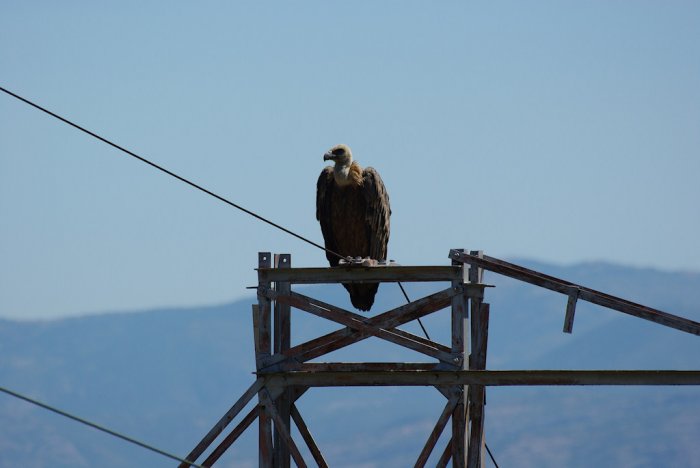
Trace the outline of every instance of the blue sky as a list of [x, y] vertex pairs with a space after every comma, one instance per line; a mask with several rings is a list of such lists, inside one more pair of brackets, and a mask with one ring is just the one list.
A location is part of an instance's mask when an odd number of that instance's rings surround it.
[[[446, 264], [449, 248], [466, 247], [499, 257], [521, 256], [560, 264], [596, 260], [663, 269], [700, 271], [700, 251], [696, 248], [700, 224], [700, 3], [691, 1], [367, 2], [6, 2], [0, 9], [0, 84], [317, 242], [322, 240], [314, 214], [315, 181], [323, 166], [322, 153], [337, 142], [349, 143], [359, 163], [377, 168], [390, 192], [393, 212], [390, 257], [404, 264]], [[295, 266], [324, 266], [323, 253], [147, 167], [3, 94], [0, 99], [0, 318], [44, 318], [107, 311], [223, 302], [242, 296], [253, 283], [257, 251], [291, 252]]]

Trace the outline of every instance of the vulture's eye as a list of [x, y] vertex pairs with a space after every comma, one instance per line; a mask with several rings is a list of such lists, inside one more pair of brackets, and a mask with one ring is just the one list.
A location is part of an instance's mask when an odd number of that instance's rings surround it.
[[332, 150], [332, 154], [337, 155], [335, 156], [339, 156], [343, 154], [344, 154], [344, 149], [340, 148], [339, 148]]

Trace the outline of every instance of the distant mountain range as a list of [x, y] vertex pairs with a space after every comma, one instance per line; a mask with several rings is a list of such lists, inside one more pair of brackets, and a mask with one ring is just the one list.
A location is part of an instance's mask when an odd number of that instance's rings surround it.
[[[251, 298], [219, 306], [105, 314], [49, 321], [28, 322], [0, 320], [0, 384], [184, 457], [253, 381], [254, 359], [251, 327]], [[700, 466], [700, 387], [516, 387], [487, 389], [486, 440], [501, 467]], [[700, 338], [597, 306], [579, 303], [573, 335], [562, 334], [566, 297], [489, 273], [484, 280], [497, 286], [486, 291], [491, 313], [488, 369], [580, 369], [700, 369]], [[337, 388], [309, 390], [297, 404], [331, 467], [411, 467], [444, 404], [443, 396], [431, 388]], [[173, 467], [176, 463], [0, 393], [0, 467]], [[675, 273], [598, 263], [561, 267], [516, 259], [519, 264], [700, 322], [700, 273]], [[326, 358], [341, 361], [422, 361], [422, 357], [372, 338]], [[256, 431], [251, 427], [216, 466], [257, 467]], [[293, 341], [300, 341], [338, 328], [296, 310], [293, 314]], [[349, 309], [347, 295], [340, 285], [305, 287], [302, 292]], [[446, 309], [424, 320], [432, 338], [448, 343], [450, 317]], [[401, 304], [403, 297], [395, 285], [383, 284], [373, 314]], [[440, 288], [437, 284], [405, 284], [413, 300]], [[421, 330], [413, 322], [404, 328], [416, 334]]]

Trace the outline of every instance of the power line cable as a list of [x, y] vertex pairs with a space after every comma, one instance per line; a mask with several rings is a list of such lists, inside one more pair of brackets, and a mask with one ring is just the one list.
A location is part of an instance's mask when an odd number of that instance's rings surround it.
[[150, 445], [97, 424], [47, 404], [31, 398], [27, 396], [0, 386], [0, 391], [19, 399], [55, 413], [113, 436], [128, 442], [182, 463], [186, 463], [199, 468], [203, 468], [202, 466], [190, 461]]
[[[421, 328], [427, 339], [432, 341], [429, 335], [420, 318], [418, 316], [417, 320]], [[411, 302], [401, 282], [397, 282], [397, 283], [407, 302], [409, 303]]]
[[181, 181], [233, 207], [307, 243], [333, 255], [341, 259], [345, 259], [346, 257], [304, 237], [245, 208], [191, 181], [137, 154], [71, 121], [37, 104], [0, 86], [1, 91], [61, 121], [141, 161], [164, 173]]
[[[55, 118], [107, 144], [144, 163], [221, 201], [280, 230], [341, 259], [346, 259], [346, 257], [317, 243], [310, 240], [282, 226], [267, 219], [260, 215], [237, 204], [159, 165], [75, 123], [41, 106], [30, 100], [10, 91], [5, 88], [0, 86], [0, 90], [9, 95]], [[418, 320], [423, 331], [427, 339], [430, 339], [426, 330], [419, 318]], [[407, 301], [410, 302], [403, 287], [399, 281], [399, 285]]]
[[[335, 256], [341, 259], [346, 259], [342, 255], [306, 238], [243, 207], [181, 176], [129, 150], [55, 113], [39, 105], [0, 86], [1, 91], [63, 122], [119, 150], [132, 157], [213, 197], [294, 237]], [[182, 462], [186, 462], [196, 467], [200, 466], [158, 449], [90, 422], [21, 395], [4, 388], [0, 387], [1, 391], [72, 419], [155, 452]], [[427, 339], [430, 340], [429, 334], [419, 317], [418, 322]], [[407, 302], [411, 302], [401, 282], [397, 282]], [[487, 445], [486, 448], [496, 468], [499, 468]]]
[[[496, 468], [500, 468], [496, 461], [488, 445], [484, 441], [484, 445], [487, 451], [489, 456], [493, 463]], [[401, 282], [397, 282], [407, 302], [411, 302]], [[430, 340], [428, 333], [419, 317], [418, 322], [424, 333], [427, 339]]]
[[499, 468], [499, 466], [496, 461], [491, 451], [486, 443], [484, 444], [489, 456], [491, 459], [493, 463], [496, 468]]

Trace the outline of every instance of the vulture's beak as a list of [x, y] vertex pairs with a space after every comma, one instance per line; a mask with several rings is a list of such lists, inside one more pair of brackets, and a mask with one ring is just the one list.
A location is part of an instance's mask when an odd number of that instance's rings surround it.
[[323, 159], [324, 161], [331, 160], [335, 160], [336, 158], [336, 156], [329, 152], [327, 152], [326, 154], [325, 152]]

